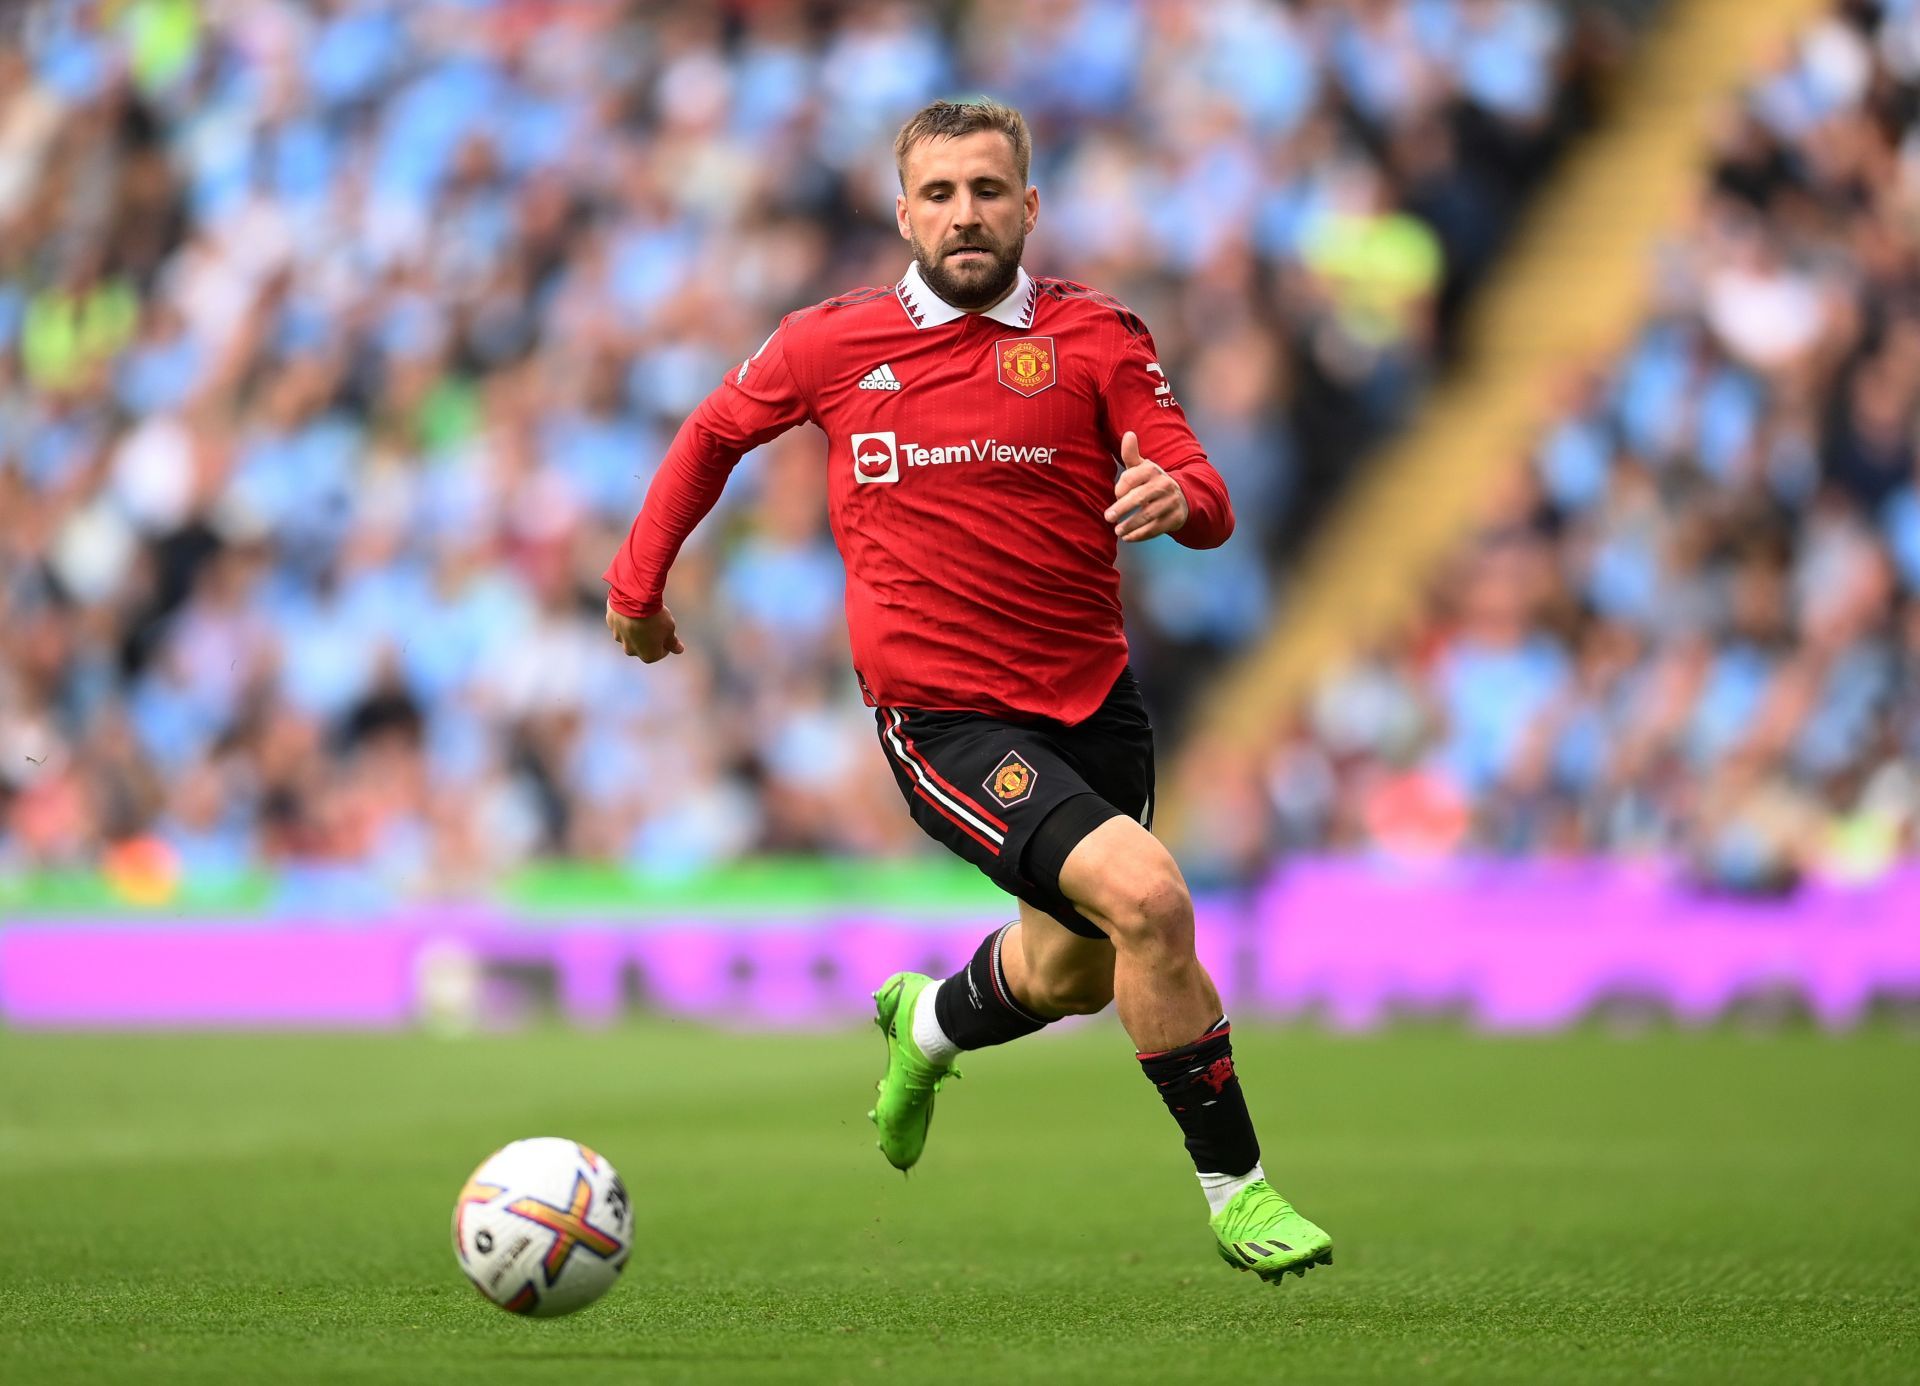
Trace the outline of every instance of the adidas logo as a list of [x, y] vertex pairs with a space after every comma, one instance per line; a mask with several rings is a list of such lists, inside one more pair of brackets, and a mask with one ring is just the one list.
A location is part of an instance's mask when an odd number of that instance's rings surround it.
[[868, 373], [858, 384], [858, 389], [871, 390], [898, 391], [902, 388], [902, 384], [894, 374], [889, 364], [883, 364]]

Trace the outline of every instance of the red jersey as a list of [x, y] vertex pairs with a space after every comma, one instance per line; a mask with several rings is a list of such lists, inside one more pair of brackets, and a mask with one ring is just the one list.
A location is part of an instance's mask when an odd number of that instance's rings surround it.
[[614, 609], [635, 618], [659, 611], [667, 572], [687, 535], [712, 507], [742, 454], [806, 420], [826, 433], [830, 524], [846, 570], [846, 608], [855, 672], [869, 704], [1078, 722], [1096, 711], [1127, 661], [1113, 527], [1108, 521], [1122, 434], [1136, 432], [1142, 455], [1176, 477], [1190, 514], [1174, 538], [1192, 548], [1218, 547], [1233, 530], [1229, 496], [1174, 398], [1144, 323], [1117, 301], [1075, 283], [1020, 274], [1010, 295], [984, 313], [964, 313], [935, 296], [914, 265], [897, 286], [861, 289], [788, 315], [756, 354], [730, 372], [679, 429], [623, 546], [605, 572]]

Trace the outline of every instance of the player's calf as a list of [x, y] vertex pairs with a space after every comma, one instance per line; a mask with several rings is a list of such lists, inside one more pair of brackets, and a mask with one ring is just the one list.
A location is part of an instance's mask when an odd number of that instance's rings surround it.
[[1086, 932], [1070, 927], [1033, 904], [1021, 902], [1019, 926], [1007, 932], [1002, 949], [1002, 964], [1012, 994], [1034, 1014], [1060, 1017], [1098, 1013], [1113, 1002], [1115, 955], [1111, 941], [1084, 920]]
[[1035, 1033], [1065, 1013], [1044, 1014], [1018, 995], [1008, 977], [1009, 941], [1020, 926], [1017, 920], [998, 929], [984, 940], [966, 966], [922, 995], [916, 1012], [915, 1036], [943, 1062], [949, 1062], [957, 1052], [995, 1046]]
[[1103, 975], [1072, 973], [1057, 975], [1029, 972], [1023, 977], [1020, 992], [1036, 1012], [1060, 1017], [1097, 1014], [1111, 1004], [1114, 998], [1113, 976], [1109, 970]]
[[1100, 924], [1114, 943], [1116, 992], [1122, 1021], [1136, 1042], [1138, 1060], [1181, 1130], [1212, 1215], [1212, 1226], [1222, 1259], [1269, 1279], [1331, 1260], [1331, 1238], [1300, 1216], [1265, 1182], [1259, 1144], [1234, 1063], [1230, 1025], [1195, 950], [1192, 902], [1170, 853], [1139, 824], [1115, 818], [1092, 833], [1067, 857], [1060, 885], [1081, 911]]

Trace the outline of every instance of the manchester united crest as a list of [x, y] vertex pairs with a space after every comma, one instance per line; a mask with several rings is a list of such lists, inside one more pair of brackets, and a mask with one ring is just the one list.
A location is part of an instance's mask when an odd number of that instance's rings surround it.
[[1002, 806], [1012, 806], [1023, 802], [1031, 796], [1038, 774], [1015, 752], [1009, 751], [985, 781], [985, 786]]
[[1052, 386], [1056, 380], [1055, 341], [1049, 336], [1009, 339], [996, 342], [997, 371], [999, 382], [1025, 397], [1031, 397]]

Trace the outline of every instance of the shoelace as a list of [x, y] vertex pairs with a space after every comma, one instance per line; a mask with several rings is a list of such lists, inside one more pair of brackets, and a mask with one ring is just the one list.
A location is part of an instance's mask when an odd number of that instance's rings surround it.
[[1284, 1216], [1291, 1211], [1291, 1206], [1269, 1185], [1257, 1189], [1254, 1197], [1234, 1220], [1241, 1225], [1260, 1225], [1272, 1218]]

